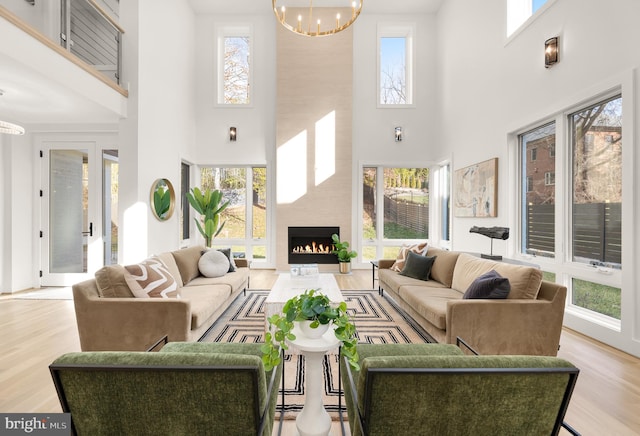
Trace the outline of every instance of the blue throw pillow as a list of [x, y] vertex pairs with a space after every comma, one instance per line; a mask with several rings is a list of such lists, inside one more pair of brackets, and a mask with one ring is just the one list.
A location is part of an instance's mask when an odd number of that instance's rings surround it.
[[405, 264], [402, 270], [399, 274], [421, 280], [429, 280], [431, 269], [436, 257], [428, 257], [409, 251]]
[[503, 277], [496, 270], [491, 270], [475, 279], [466, 291], [462, 299], [506, 299], [510, 291], [510, 284], [508, 279]]

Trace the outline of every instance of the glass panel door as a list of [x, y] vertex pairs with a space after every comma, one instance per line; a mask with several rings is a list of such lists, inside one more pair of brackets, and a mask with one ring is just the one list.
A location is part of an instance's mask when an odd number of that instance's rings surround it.
[[59, 144], [51, 143], [43, 147], [43, 175], [42, 180], [43, 190], [42, 201], [42, 275], [41, 286], [67, 286], [92, 277], [96, 270], [105, 264], [105, 252], [102, 248], [103, 232], [100, 211], [103, 207], [101, 203], [101, 171], [95, 156], [95, 144]]

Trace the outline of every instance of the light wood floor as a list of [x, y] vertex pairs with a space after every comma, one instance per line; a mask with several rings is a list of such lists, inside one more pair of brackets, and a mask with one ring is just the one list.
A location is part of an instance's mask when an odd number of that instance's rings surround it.
[[[60, 407], [47, 366], [62, 353], [80, 350], [72, 301], [52, 300], [21, 300], [5, 295], [0, 297], [0, 412], [61, 412]], [[580, 375], [565, 420], [584, 435], [640, 435], [640, 360], [565, 328], [562, 334], [559, 356], [570, 361], [580, 369]], [[359, 270], [350, 275], [335, 275], [341, 289], [362, 289], [371, 288], [371, 270]], [[255, 289], [270, 289], [278, 276], [273, 270], [251, 270], [251, 287]], [[282, 435], [295, 435], [294, 421], [286, 421]], [[332, 435], [339, 435], [341, 431], [338, 421], [333, 424]], [[569, 434], [563, 430], [560, 434]]]

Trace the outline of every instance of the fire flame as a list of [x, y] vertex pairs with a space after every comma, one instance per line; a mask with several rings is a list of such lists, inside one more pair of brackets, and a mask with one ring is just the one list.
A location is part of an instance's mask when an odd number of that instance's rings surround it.
[[330, 254], [332, 250], [332, 246], [321, 244], [317, 244], [315, 241], [310, 244], [303, 246], [297, 246], [292, 249], [292, 252], [298, 254]]

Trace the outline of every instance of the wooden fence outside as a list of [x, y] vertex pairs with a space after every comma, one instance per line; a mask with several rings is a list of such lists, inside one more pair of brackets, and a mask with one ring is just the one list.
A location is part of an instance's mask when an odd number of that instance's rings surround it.
[[[622, 236], [621, 231], [621, 203], [594, 203], [592, 204], [575, 204], [573, 210], [573, 256], [607, 263], [620, 264]], [[555, 234], [554, 230], [555, 212], [555, 205], [529, 205], [527, 212], [527, 249], [534, 251], [554, 252]]]
[[393, 222], [401, 226], [422, 234], [428, 234], [429, 222], [429, 209], [428, 205], [403, 201], [398, 201], [389, 196], [384, 196], [384, 215], [385, 221]]

